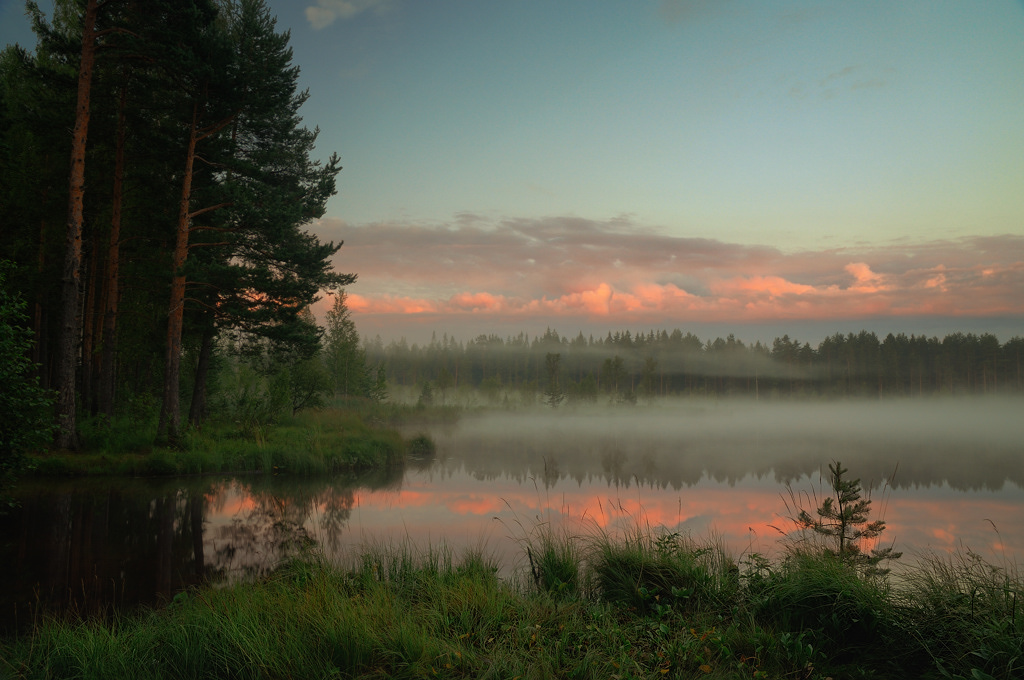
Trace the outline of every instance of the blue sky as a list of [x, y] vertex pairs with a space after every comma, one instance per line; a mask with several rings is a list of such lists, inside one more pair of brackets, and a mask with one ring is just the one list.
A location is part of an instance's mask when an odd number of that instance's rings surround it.
[[922, 238], [1020, 229], [1024, 203], [1020, 198], [1024, 166], [1024, 12], [1017, 2], [676, 2], [418, 2], [368, 3], [368, 10], [315, 31], [283, 3], [274, 7], [294, 32], [297, 57], [313, 94], [308, 111], [323, 129], [322, 145], [342, 152], [349, 166], [330, 214], [355, 222], [395, 219], [447, 220], [460, 211], [517, 218], [572, 214], [601, 220], [624, 214], [673, 233], [797, 247], [899, 237]]
[[[495, 326], [586, 328], [817, 321], [891, 320], [894, 330], [914, 331], [914, 318], [999, 318], [1003, 329], [1024, 329], [1024, 199], [1024, 5], [1018, 0], [892, 2], [700, 0], [603, 1], [277, 0], [269, 4], [287, 29], [311, 99], [302, 110], [307, 124], [321, 128], [319, 149], [343, 157], [338, 194], [315, 229], [326, 238], [346, 239], [337, 266], [360, 276], [349, 291], [359, 323], [387, 336], [449, 326], [488, 332]], [[16, 39], [21, 4], [0, 0], [1, 41]], [[694, 264], [693, 254], [714, 251], [717, 258]]]

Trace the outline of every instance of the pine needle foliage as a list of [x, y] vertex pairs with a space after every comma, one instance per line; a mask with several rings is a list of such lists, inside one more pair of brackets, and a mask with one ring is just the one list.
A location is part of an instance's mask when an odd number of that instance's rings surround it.
[[902, 552], [894, 552], [893, 548], [873, 549], [866, 555], [861, 548], [862, 542], [878, 538], [886, 528], [884, 520], [869, 521], [872, 500], [862, 496], [861, 480], [844, 478], [849, 469], [843, 468], [840, 460], [829, 464], [830, 477], [829, 481], [833, 496], [826, 496], [816, 511], [816, 518], [802, 508], [795, 519], [802, 529], [809, 529], [833, 542], [836, 548], [826, 548], [826, 553], [836, 556], [842, 562], [852, 566], [870, 576], [887, 574], [890, 570], [878, 566], [881, 562], [901, 558]]

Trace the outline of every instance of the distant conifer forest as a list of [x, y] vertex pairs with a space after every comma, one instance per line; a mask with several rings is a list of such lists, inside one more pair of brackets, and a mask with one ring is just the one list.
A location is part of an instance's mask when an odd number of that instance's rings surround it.
[[433, 402], [445, 399], [448, 391], [464, 386], [476, 388], [495, 401], [514, 390], [540, 395], [547, 403], [613, 401], [629, 403], [659, 396], [727, 396], [770, 397], [783, 396], [864, 397], [944, 395], [984, 395], [1018, 393], [1024, 388], [1024, 338], [1017, 336], [1002, 344], [994, 334], [953, 333], [942, 338], [889, 333], [882, 339], [869, 331], [828, 336], [815, 347], [785, 335], [768, 345], [758, 342], [748, 345], [732, 336], [705, 341], [690, 332], [664, 330], [609, 332], [605, 337], [563, 336], [551, 329], [531, 339], [526, 333], [504, 338], [490, 333], [463, 343], [445, 334], [425, 345], [409, 344], [404, 339], [386, 344], [378, 337], [365, 344], [367, 359], [385, 366], [388, 382], [395, 386], [426, 386], [426, 398]]

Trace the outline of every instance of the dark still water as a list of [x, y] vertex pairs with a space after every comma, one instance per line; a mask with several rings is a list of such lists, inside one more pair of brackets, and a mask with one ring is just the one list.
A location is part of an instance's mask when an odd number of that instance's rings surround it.
[[72, 606], [85, 613], [166, 601], [181, 589], [207, 580], [224, 581], [267, 573], [302, 545], [314, 542], [328, 557], [344, 565], [368, 545], [412, 543], [416, 547], [484, 548], [510, 573], [522, 566], [521, 542], [540, 522], [551, 522], [578, 534], [629, 529], [639, 524], [723, 540], [736, 557], [748, 552], [772, 553], [791, 524], [787, 519], [788, 486], [811, 512], [821, 494], [820, 472], [837, 457], [872, 492], [874, 515], [888, 522], [883, 540], [909, 553], [969, 548], [1000, 564], [1024, 559], [1024, 401], [973, 400], [779, 405], [744, 402], [688, 402], [598, 411], [546, 411], [465, 417], [457, 426], [432, 433], [439, 445], [436, 460], [411, 463], [406, 469], [322, 478], [253, 476], [172, 479], [28, 480], [19, 489], [20, 509], [0, 520], [0, 631], [28, 627], [38, 612]]

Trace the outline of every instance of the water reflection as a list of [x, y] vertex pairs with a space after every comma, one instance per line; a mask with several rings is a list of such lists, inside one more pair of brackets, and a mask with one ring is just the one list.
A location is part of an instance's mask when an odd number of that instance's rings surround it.
[[72, 607], [90, 615], [116, 606], [158, 603], [192, 584], [265, 574], [302, 545], [314, 543], [331, 559], [343, 564], [371, 543], [409, 542], [421, 547], [482, 548], [492, 554], [509, 574], [523, 556], [520, 542], [541, 522], [564, 524], [571, 532], [620, 531], [639, 524], [720, 537], [736, 556], [746, 552], [771, 553], [778, 544], [779, 530], [789, 530], [781, 495], [789, 483], [798, 494], [821, 487], [819, 472], [837, 457], [873, 491], [875, 514], [889, 523], [885, 537], [902, 550], [971, 548], [996, 560], [1024, 557], [1024, 434], [1016, 406], [986, 402], [976, 410], [928, 411], [927, 418], [897, 419], [884, 410], [842, 405], [852, 425], [825, 427], [837, 408], [810, 409], [794, 420], [791, 412], [731, 405], [622, 414], [562, 413], [557, 415], [466, 418], [455, 428], [435, 433], [439, 457], [403, 469], [325, 478], [265, 477], [122, 480], [27, 481], [20, 489], [21, 510], [0, 520], [0, 577], [5, 585], [0, 601], [0, 628], [26, 626], [38, 611]]
[[4, 559], [0, 560], [0, 578], [5, 585], [4, 619], [23, 624], [31, 619], [33, 608], [74, 607], [89, 614], [115, 603], [148, 603], [202, 579], [205, 565], [202, 536], [204, 508], [203, 491], [176, 485], [155, 485], [144, 482], [91, 483], [78, 480], [73, 482], [25, 482], [19, 490], [20, 510], [1, 520]]
[[735, 401], [656, 408], [520, 415], [496, 414], [463, 420], [456, 429], [438, 434], [442, 450], [482, 478], [512, 477], [541, 479], [547, 486], [566, 476], [582, 484], [599, 479], [627, 487], [631, 485], [678, 490], [700, 484], [705, 478], [734, 485], [751, 475], [784, 485], [816, 474], [830, 460], [840, 459], [871, 489], [888, 482], [898, 488], [945, 485], [964, 491], [999, 490], [1007, 480], [1024, 487], [1024, 400], [978, 399], [816, 403], [797, 406]]
[[0, 631], [26, 627], [43, 611], [75, 610], [87, 615], [103, 613], [114, 607], [155, 604], [194, 584], [265, 574], [312, 538], [309, 532], [310, 519], [316, 516], [316, 539], [330, 546], [342, 535], [358, 488], [373, 492], [401, 485], [402, 469], [314, 479], [253, 476], [241, 478], [195, 478], [171, 480], [26, 480], [17, 491], [20, 508], [0, 519], [0, 579], [5, 585], [0, 601]]

